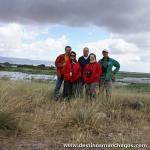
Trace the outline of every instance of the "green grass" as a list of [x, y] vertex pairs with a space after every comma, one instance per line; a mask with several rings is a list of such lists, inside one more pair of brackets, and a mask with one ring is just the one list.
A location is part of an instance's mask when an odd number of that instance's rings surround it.
[[146, 92], [150, 92], [150, 84], [134, 83], [127, 85], [126, 88], [128, 90], [138, 92], [142, 92], [140, 93]]
[[39, 68], [35, 68], [21, 67], [14, 68], [12, 67], [0, 67], [0, 71], [3, 71], [16, 72], [28, 73], [35, 74], [39, 74], [52, 75], [56, 74], [56, 71], [52, 69], [48, 69], [44, 68], [46, 69]]
[[138, 78], [150, 78], [150, 73], [139, 73], [129, 72], [125, 72], [119, 71], [121, 72], [117, 73], [116, 77], [120, 79], [121, 78], [129, 77]]

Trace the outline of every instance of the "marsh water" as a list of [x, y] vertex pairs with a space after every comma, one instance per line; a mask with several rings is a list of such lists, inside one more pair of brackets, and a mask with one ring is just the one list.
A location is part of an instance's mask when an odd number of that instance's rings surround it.
[[0, 78], [10, 78], [12, 80], [47, 80], [52, 81], [57, 79], [58, 78], [54, 75], [50, 75], [36, 74], [23, 73], [19, 72], [14, 72], [4, 71], [0, 71]]
[[[43, 80], [54, 81], [58, 78], [57, 77], [56, 75], [50, 75], [36, 74], [32, 74], [17, 72], [1, 71], [0, 72], [0, 78], [10, 78], [12, 80]], [[141, 83], [150, 84], [150, 78], [143, 78], [145, 77], [141, 78], [131, 77], [125, 77], [127, 78], [117, 79], [116, 78], [116, 83], [119, 84], [123, 84], [121, 85], [132, 83]]]

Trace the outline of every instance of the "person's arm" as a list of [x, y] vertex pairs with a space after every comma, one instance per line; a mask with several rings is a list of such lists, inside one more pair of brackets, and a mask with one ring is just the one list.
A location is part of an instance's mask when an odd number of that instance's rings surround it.
[[78, 62], [80, 65], [81, 67], [82, 65], [82, 58], [81, 56], [78, 60]]
[[99, 69], [100, 73], [99, 76], [103, 75], [102, 74], [102, 66], [103, 65], [99, 64], [99, 67], [100, 71]]
[[120, 65], [118, 61], [114, 60], [113, 61], [113, 66], [115, 66], [116, 67], [113, 72], [115, 74], [119, 71], [120, 67]]
[[55, 61], [55, 66], [58, 68], [60, 68], [64, 67], [65, 63], [62, 63], [61, 59], [63, 58], [60, 58], [64, 56], [61, 55], [57, 57]]
[[81, 67], [79, 63], [78, 64], [78, 69], [76, 79], [77, 81], [81, 76]]
[[80, 63], [80, 56], [78, 59], [79, 65]]
[[67, 63], [64, 65], [64, 78], [65, 80], [70, 81], [70, 75], [69, 62], [65, 62]]
[[87, 65], [89, 64], [87, 64], [84, 69], [83, 72], [83, 80], [87, 83], [89, 79], [87, 77], [86, 73], [87, 69]]
[[101, 66], [101, 60], [100, 60], [98, 62]]

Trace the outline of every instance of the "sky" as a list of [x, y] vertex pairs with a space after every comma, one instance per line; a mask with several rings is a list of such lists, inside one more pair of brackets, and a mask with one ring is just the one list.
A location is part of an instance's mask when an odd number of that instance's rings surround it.
[[84, 47], [89, 47], [90, 52], [94, 52], [97, 56], [97, 61], [102, 57], [102, 49], [109, 49], [109, 56], [119, 61], [121, 65], [121, 71], [146, 72], [150, 73], [150, 16], [149, 18], [150, 10], [150, 0], [75, 0], [0, 0], [0, 56], [32, 59], [54, 61], [58, 55], [64, 53], [64, 47], [69, 44], [77, 54], [77, 57], [81, 56]]

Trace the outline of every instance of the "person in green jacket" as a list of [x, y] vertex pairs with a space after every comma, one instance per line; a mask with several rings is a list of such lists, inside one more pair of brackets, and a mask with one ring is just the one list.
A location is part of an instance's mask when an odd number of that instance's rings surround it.
[[[103, 96], [105, 89], [106, 91], [106, 96], [107, 100], [111, 98], [112, 82], [113, 81], [115, 80], [115, 74], [119, 71], [120, 67], [120, 66], [119, 62], [113, 59], [108, 56], [108, 50], [104, 49], [102, 52], [103, 56], [103, 58], [99, 60], [100, 65], [101, 63], [102, 69], [102, 76], [100, 78], [100, 91], [102, 94]], [[115, 68], [113, 71], [112, 68], [115, 67]]]

